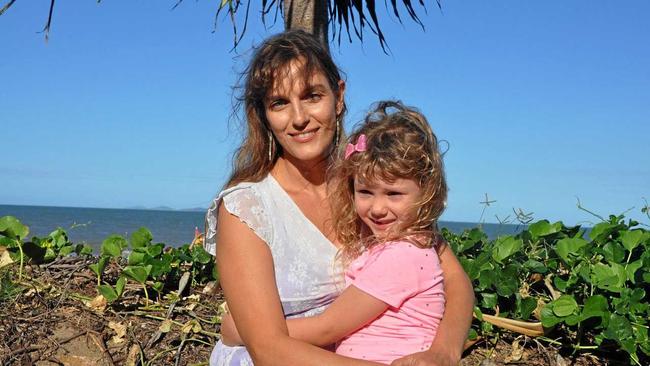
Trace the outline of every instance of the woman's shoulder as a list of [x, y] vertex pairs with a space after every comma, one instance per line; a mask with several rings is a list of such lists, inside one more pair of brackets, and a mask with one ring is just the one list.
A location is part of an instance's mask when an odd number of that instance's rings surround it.
[[216, 235], [219, 212], [219, 209], [222, 204], [227, 212], [237, 217], [244, 222], [265, 241], [270, 239], [269, 235], [270, 227], [269, 218], [265, 216], [265, 206], [264, 199], [266, 190], [267, 178], [259, 182], [242, 182], [223, 190], [214, 197], [207, 211], [205, 221], [205, 246], [208, 251], [212, 253], [216, 252]]
[[267, 183], [268, 177], [258, 182], [241, 182], [235, 185], [226, 188], [217, 194], [213, 200], [213, 204], [227, 197], [234, 197], [245, 196], [254, 194], [258, 194], [266, 189]]

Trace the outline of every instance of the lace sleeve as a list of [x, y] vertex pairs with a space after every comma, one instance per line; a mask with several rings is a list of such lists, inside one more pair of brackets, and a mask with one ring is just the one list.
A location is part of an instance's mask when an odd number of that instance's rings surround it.
[[264, 207], [264, 203], [258, 193], [250, 187], [234, 187], [219, 194], [213, 201], [206, 215], [205, 228], [205, 239], [204, 248], [210, 253], [216, 255], [216, 239], [218, 208], [222, 202], [228, 212], [236, 216], [244, 223], [259, 237], [268, 244], [271, 244], [272, 234], [272, 230], [270, 218]]

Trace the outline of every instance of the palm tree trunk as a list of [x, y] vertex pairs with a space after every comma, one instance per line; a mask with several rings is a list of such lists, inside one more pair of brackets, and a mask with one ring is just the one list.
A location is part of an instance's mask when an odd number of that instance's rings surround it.
[[283, 0], [284, 10], [285, 29], [302, 29], [315, 35], [329, 51], [328, 42], [328, 0]]

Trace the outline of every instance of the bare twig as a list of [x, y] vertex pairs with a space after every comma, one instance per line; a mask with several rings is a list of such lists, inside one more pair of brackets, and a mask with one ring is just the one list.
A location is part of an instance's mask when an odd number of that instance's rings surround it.
[[602, 221], [608, 221], [600, 215], [597, 214], [583, 207], [579, 198], [580, 197], [576, 197], [577, 203], [577, 208], [590, 214], [595, 217], [599, 218]]
[[186, 341], [186, 337], [184, 333], [181, 338], [181, 342], [177, 350], [177, 354], [176, 354], [174, 366], [178, 366], [180, 362], [182, 350]]
[[99, 335], [95, 332], [90, 332], [89, 334], [91, 338], [94, 342], [100, 349], [102, 352], [106, 357], [109, 363], [109, 364], [114, 366], [114, 362], [112, 357], [109, 351], [100, 335]]
[[[20, 354], [27, 353], [47, 348], [49, 345], [34, 345], [30, 346], [24, 347], [11, 352], [7, 356], [7, 358], [10, 358]], [[65, 338], [61, 340], [56, 342], [58, 347], [63, 344], [68, 342], [80, 336], [84, 335], [89, 332], [86, 330]]]

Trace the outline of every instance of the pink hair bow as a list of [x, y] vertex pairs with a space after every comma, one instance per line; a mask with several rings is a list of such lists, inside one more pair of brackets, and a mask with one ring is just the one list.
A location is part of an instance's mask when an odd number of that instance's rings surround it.
[[350, 156], [356, 152], [362, 152], [366, 151], [367, 145], [367, 139], [365, 134], [360, 134], [355, 145], [350, 143], [347, 144], [345, 152], [344, 159], [348, 159]]

